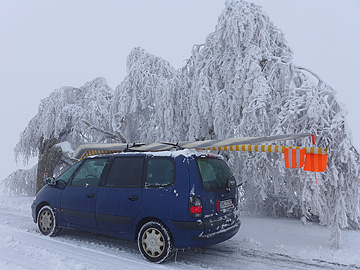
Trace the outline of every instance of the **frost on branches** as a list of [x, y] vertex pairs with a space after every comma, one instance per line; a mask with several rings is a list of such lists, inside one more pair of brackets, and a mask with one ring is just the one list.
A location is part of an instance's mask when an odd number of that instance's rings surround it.
[[293, 181], [299, 181], [300, 187], [296, 191], [299, 196], [302, 213], [305, 217], [309, 218], [314, 215], [318, 216], [321, 223], [329, 226], [332, 232], [333, 245], [336, 249], [341, 247], [341, 228], [351, 227], [359, 228], [360, 207], [359, 184], [359, 154], [351, 144], [351, 132], [346, 124], [346, 109], [337, 101], [334, 90], [318, 79], [316, 84], [303, 69], [296, 69], [294, 75], [294, 84], [290, 85], [289, 94], [282, 107], [278, 120], [277, 130], [284, 133], [301, 132], [310, 132], [316, 134], [318, 140], [317, 145], [321, 147], [328, 147], [328, 166], [326, 172], [317, 174], [318, 184], [314, 180], [314, 173], [307, 173], [303, 172], [297, 176], [288, 174]]
[[89, 82], [80, 88], [68, 87], [62, 87], [52, 92], [49, 97], [43, 99], [40, 103], [37, 115], [33, 117], [28, 125], [20, 135], [20, 139], [15, 149], [16, 157], [23, 156], [26, 162], [30, 157], [38, 155], [41, 136], [45, 140], [55, 138], [58, 142], [66, 141], [70, 142], [72, 148], [76, 148], [81, 142], [90, 141], [104, 140], [104, 134], [100, 134], [87, 126], [82, 120], [86, 120], [91, 123], [106, 130], [110, 130], [109, 121], [109, 106], [112, 95], [112, 90], [107, 84], [104, 78], [99, 78]]
[[123, 134], [127, 142], [140, 142], [145, 143], [157, 141], [175, 141], [183, 138], [184, 131], [183, 120], [182, 116], [183, 112], [182, 96], [179, 92], [180, 86], [180, 80], [175, 69], [166, 61], [148, 53], [144, 50], [140, 48], [134, 48], [129, 55], [127, 59], [127, 70], [128, 74], [122, 83], [117, 87], [112, 101], [111, 112], [112, 126], [114, 130]]
[[113, 95], [112, 89], [108, 86], [104, 78], [98, 78], [90, 82], [79, 88], [69, 87], [62, 87], [52, 92], [49, 97], [43, 99], [40, 103], [37, 115], [33, 117], [28, 125], [20, 135], [20, 139], [15, 149], [15, 157], [23, 156], [26, 163], [30, 157], [39, 156], [36, 191], [41, 188], [43, 179], [45, 174], [50, 176], [55, 174], [59, 166], [65, 167], [66, 163], [70, 163], [62, 156], [62, 150], [58, 147], [54, 146], [60, 142], [69, 142], [70, 146], [74, 149], [82, 142], [105, 142], [110, 139], [107, 134], [98, 130], [110, 131], [109, 116], [109, 109], [112, 95]]
[[35, 183], [34, 179], [36, 179], [37, 169], [37, 164], [30, 169], [20, 169], [12, 173], [6, 178], [2, 181], [3, 186], [5, 193], [6, 193], [13, 196], [34, 196], [35, 194]]
[[[360, 197], [359, 154], [351, 144], [351, 133], [346, 124], [346, 111], [336, 97], [336, 92], [318, 77], [315, 73], [295, 65], [292, 61], [292, 53], [281, 31], [277, 29], [260, 7], [240, 0], [227, 1], [214, 32], [208, 35], [203, 45], [195, 45], [185, 66], [177, 70], [166, 61], [139, 48], [133, 48], [127, 59], [127, 75], [113, 94], [104, 79], [97, 79], [79, 88], [65, 87], [58, 89], [41, 102], [38, 113], [24, 130], [15, 151], [17, 155], [23, 155], [26, 159], [31, 156], [42, 155], [41, 149], [48, 143], [51, 149], [59, 142], [68, 141], [74, 150], [80, 142], [106, 142], [114, 139], [113, 132], [122, 141], [141, 143], [164, 141], [196, 140], [298, 133], [315, 133], [318, 147], [328, 147], [328, 167], [325, 173], [317, 173], [317, 184], [315, 174], [294, 169], [285, 169], [282, 155], [261, 153], [228, 153], [229, 162], [239, 182], [246, 182], [241, 189], [243, 211], [252, 214], [262, 214], [278, 217], [294, 217], [304, 220], [315, 220], [330, 227], [335, 249], [341, 246], [341, 228], [360, 228]], [[288, 144], [311, 146], [311, 140], [299, 140]]]

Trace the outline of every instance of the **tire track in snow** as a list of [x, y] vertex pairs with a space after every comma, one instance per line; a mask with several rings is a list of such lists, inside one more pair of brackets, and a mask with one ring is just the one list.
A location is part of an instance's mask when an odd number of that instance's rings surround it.
[[[37, 232], [36, 226], [32, 221], [30, 214], [23, 212], [0, 208], [0, 265], [10, 266], [3, 269], [38, 269], [42, 267], [56, 269], [73, 269], [80, 270], [105, 269], [109, 270], [114, 269], [181, 269], [186, 268], [200, 269], [292, 269], [300, 270], [307, 269], [331, 269], [335, 270], [344, 269], [360, 269], [355, 266], [338, 264], [324, 261], [305, 260], [278, 253], [272, 253], [260, 250], [241, 249], [241, 243], [231, 240], [211, 247], [195, 250], [179, 251], [175, 257], [165, 264], [159, 265], [145, 262], [139, 253], [135, 243], [105, 236], [72, 230], [63, 230], [59, 236], [52, 238], [44, 236]], [[8, 239], [13, 236], [13, 240]]]

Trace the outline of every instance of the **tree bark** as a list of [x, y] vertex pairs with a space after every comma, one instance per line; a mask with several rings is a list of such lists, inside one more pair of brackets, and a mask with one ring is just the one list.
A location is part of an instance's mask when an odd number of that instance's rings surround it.
[[53, 176], [54, 170], [57, 165], [60, 161], [63, 154], [61, 147], [54, 147], [54, 145], [58, 143], [58, 140], [54, 138], [46, 139], [42, 137], [40, 138], [39, 155], [36, 183], [36, 194], [44, 185], [43, 180], [47, 177]]

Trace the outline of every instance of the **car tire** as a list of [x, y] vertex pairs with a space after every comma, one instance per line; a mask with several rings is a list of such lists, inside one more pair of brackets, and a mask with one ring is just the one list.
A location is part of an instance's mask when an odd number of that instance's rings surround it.
[[52, 237], [57, 235], [61, 229], [58, 225], [56, 214], [54, 210], [51, 206], [47, 205], [46, 205], [42, 207], [38, 213], [37, 220], [37, 225], [39, 230], [41, 234]]
[[141, 228], [139, 232], [137, 241], [139, 250], [142, 256], [147, 260], [151, 262], [159, 263], [163, 262], [171, 257], [174, 251], [171, 236], [168, 230], [164, 225], [159, 222], [155, 221], [151, 221], [144, 224]]

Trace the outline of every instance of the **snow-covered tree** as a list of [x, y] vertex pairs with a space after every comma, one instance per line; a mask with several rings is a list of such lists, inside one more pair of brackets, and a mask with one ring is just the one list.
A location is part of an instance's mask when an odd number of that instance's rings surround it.
[[69, 87], [62, 87], [54, 91], [46, 98], [41, 101], [39, 107], [37, 115], [32, 118], [26, 128], [20, 135], [20, 139], [15, 148], [15, 153], [17, 157], [23, 156], [26, 162], [30, 158], [38, 155], [41, 136], [45, 140], [54, 138], [60, 141], [69, 141], [72, 147], [77, 147], [80, 142], [89, 141], [105, 141], [106, 135], [90, 128], [83, 120], [87, 121], [105, 130], [110, 130], [109, 120], [109, 107], [112, 95], [112, 90], [107, 84], [105, 78], [98, 78], [90, 82], [79, 88]]
[[37, 168], [36, 164], [35, 166], [34, 166], [30, 169], [21, 169], [14, 172], [9, 175], [9, 176], [2, 180], [2, 184], [4, 185], [4, 191], [8, 194], [14, 196], [34, 196], [35, 194], [35, 183], [34, 179], [36, 178]]
[[[291, 52], [280, 30], [271, 23], [269, 17], [255, 5], [241, 1], [226, 1], [226, 7], [220, 16], [215, 31], [209, 35], [203, 45], [195, 46], [183, 74], [190, 79], [190, 111], [188, 139], [201, 138], [225, 138], [237, 136], [255, 136], [270, 135], [273, 131], [276, 115], [280, 110], [281, 95], [286, 91], [286, 87], [289, 83], [287, 78], [290, 73]], [[279, 185], [282, 179], [273, 168], [274, 156], [267, 154], [231, 154], [230, 162], [236, 174], [245, 181], [251, 179], [244, 187], [246, 194], [246, 205], [251, 206], [258, 211], [264, 207], [263, 202], [268, 196], [270, 184]]]
[[[54, 91], [46, 98], [41, 101], [39, 107], [37, 115], [33, 117], [26, 128], [20, 135], [20, 139], [15, 149], [15, 153], [16, 157], [23, 156], [25, 163], [30, 157], [39, 156], [37, 180], [37, 192], [42, 185], [42, 180], [45, 173], [52, 175], [58, 164], [62, 159], [62, 150], [53, 146], [61, 142], [68, 142], [74, 150], [81, 142], [104, 142], [115, 137], [109, 135], [108, 131], [111, 131], [109, 117], [110, 104], [113, 93], [112, 89], [108, 86], [104, 78], [98, 78], [90, 82], [79, 88], [69, 87], [62, 87]], [[103, 129], [106, 132], [98, 132]]]
[[[241, 179], [250, 181], [244, 188], [245, 192], [244, 205], [259, 212], [277, 216], [288, 216], [313, 218], [317, 216], [322, 223], [330, 226], [336, 248], [340, 246], [340, 228], [348, 227], [349, 222], [354, 226], [359, 226], [359, 155], [352, 146], [350, 133], [346, 125], [344, 108], [336, 100], [334, 91], [323, 82], [318, 83], [318, 76], [296, 66], [292, 61], [291, 51], [281, 31], [274, 26], [267, 15], [259, 7], [244, 1], [226, 1], [226, 6], [219, 19], [215, 31], [208, 36], [204, 44], [195, 46], [190, 59], [183, 73], [189, 79], [190, 95], [189, 139], [200, 138], [223, 138], [235, 136], [259, 136], [263, 135], [310, 132], [316, 134], [318, 139], [318, 147], [329, 147], [329, 158], [328, 169], [325, 174], [318, 174], [318, 184], [314, 183], [314, 174], [293, 170], [285, 170], [279, 156], [266, 154], [232, 154], [229, 162]], [[296, 142], [292, 145], [310, 143], [310, 141]]]
[[316, 134], [318, 139], [317, 146], [328, 147], [328, 167], [325, 173], [317, 174], [318, 180], [316, 185], [313, 173], [303, 173], [299, 175], [288, 175], [288, 179], [300, 182], [300, 190], [291, 188], [300, 195], [302, 214], [307, 217], [314, 215], [318, 216], [321, 223], [329, 225], [331, 230], [335, 248], [339, 248], [341, 244], [341, 228], [352, 226], [358, 227], [360, 214], [359, 155], [351, 144], [351, 133], [346, 123], [346, 111], [342, 104], [337, 100], [335, 91], [319, 79], [314, 81], [312, 77], [314, 73], [307, 72], [298, 68], [294, 74], [294, 83], [291, 87], [278, 118], [278, 124], [277, 128], [281, 132], [310, 132]]
[[122, 83], [117, 87], [112, 101], [111, 112], [112, 124], [115, 131], [122, 132], [127, 141], [139, 143], [159, 141], [173, 141], [181, 138], [184, 131], [182, 121], [181, 100], [181, 96], [177, 93], [180, 86], [180, 81], [176, 71], [168, 62], [148, 53], [144, 49], [138, 48], [134, 48], [129, 55], [127, 59], [127, 70], [128, 74]]

